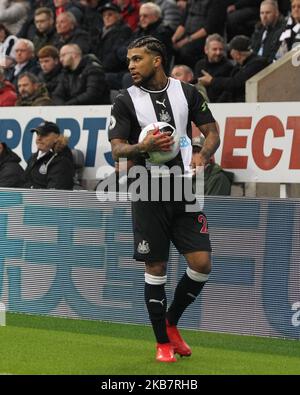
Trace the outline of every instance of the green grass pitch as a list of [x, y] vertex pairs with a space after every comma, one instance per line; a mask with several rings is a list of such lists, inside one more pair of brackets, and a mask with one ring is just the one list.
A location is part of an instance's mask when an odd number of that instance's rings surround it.
[[178, 362], [170, 364], [159, 363], [155, 361], [155, 344], [152, 330], [149, 326], [120, 324], [92, 321], [77, 320], [7, 313], [7, 327], [0, 327], [0, 348], [1, 352], [0, 369], [0, 374], [64, 374], [121, 375], [185, 375], [194, 374], [199, 375], [226, 374], [300, 374], [300, 348], [299, 341], [213, 333], [198, 331], [182, 330], [181, 333], [192, 348], [194, 354], [189, 358], [178, 358]]

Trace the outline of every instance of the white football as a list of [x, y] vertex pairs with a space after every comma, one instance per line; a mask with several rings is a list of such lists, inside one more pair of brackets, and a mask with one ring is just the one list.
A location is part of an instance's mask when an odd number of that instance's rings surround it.
[[150, 124], [143, 128], [139, 136], [139, 142], [141, 142], [151, 130], [158, 129], [160, 133], [171, 133], [171, 135], [174, 139], [174, 143], [172, 146], [170, 151], [160, 151], [148, 152], [149, 157], [148, 159], [150, 163], [157, 164], [162, 164], [167, 162], [175, 158], [179, 152], [180, 148], [180, 139], [177, 131], [173, 126], [166, 122], [155, 122]]

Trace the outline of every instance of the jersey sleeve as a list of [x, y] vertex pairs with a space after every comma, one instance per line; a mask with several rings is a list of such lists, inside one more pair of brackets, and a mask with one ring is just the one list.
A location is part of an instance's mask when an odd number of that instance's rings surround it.
[[215, 120], [209, 108], [207, 103], [203, 97], [194, 86], [190, 86], [189, 99], [189, 108], [191, 120], [197, 125], [195, 126], [200, 126], [206, 124], [215, 122]]
[[108, 131], [108, 137], [110, 142], [113, 139], [121, 139], [128, 140], [130, 135], [131, 127], [130, 113], [128, 107], [127, 109], [126, 103], [122, 99], [122, 95], [116, 97], [114, 104], [112, 105], [110, 119], [110, 123]]

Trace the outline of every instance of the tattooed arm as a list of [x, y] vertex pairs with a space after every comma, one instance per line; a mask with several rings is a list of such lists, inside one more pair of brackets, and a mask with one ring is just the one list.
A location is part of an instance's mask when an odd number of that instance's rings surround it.
[[210, 158], [216, 151], [220, 144], [220, 139], [219, 134], [216, 123], [210, 123], [199, 126], [199, 128], [205, 137], [205, 141], [203, 146], [200, 151], [193, 154], [191, 166], [195, 168], [198, 166], [203, 166], [208, 163]]
[[165, 134], [154, 134], [158, 132], [155, 130], [149, 132], [145, 138], [140, 142], [136, 144], [130, 145], [126, 140], [120, 139], [112, 139], [111, 142], [113, 159], [116, 160], [123, 158], [133, 159], [138, 157], [145, 153], [155, 151], [169, 151], [171, 146], [174, 142], [173, 137], [169, 136]]

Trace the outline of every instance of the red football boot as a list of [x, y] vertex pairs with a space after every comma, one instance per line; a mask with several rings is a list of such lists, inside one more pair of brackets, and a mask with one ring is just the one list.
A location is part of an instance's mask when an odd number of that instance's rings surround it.
[[170, 325], [167, 320], [167, 334], [172, 345], [173, 345], [174, 349], [174, 353], [176, 353], [180, 355], [181, 356], [189, 356], [193, 353], [191, 349], [183, 339], [180, 334], [176, 326], [174, 325]]
[[160, 344], [162, 343], [157, 343], [157, 347], [156, 360], [160, 362], [175, 362], [177, 361], [174, 355], [174, 351], [173, 347], [171, 343], [166, 343]]

